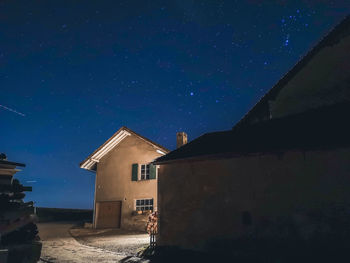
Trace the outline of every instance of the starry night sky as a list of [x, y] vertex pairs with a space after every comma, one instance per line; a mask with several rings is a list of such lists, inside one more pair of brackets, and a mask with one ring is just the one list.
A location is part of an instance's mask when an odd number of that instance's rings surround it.
[[34, 200], [37, 206], [56, 207], [91, 208], [93, 203], [94, 174], [79, 168], [79, 163], [123, 125], [173, 150], [176, 143], [175, 133], [179, 131], [187, 132], [190, 140], [206, 132], [229, 129], [313, 46], [350, 11], [349, 1], [264, 1], [197, 1], [115, 0], [107, 1], [77, 0], [43, 1], [0, 1], [0, 152], [5, 152], [10, 160], [27, 163], [27, 167], [15, 176], [24, 184], [33, 186], [34, 192], [27, 195], [27, 200]]

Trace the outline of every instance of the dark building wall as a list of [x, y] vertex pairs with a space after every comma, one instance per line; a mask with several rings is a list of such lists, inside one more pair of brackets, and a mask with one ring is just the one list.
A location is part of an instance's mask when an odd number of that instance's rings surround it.
[[332, 227], [326, 219], [332, 217], [333, 206], [343, 209], [350, 206], [350, 149], [339, 149], [341, 150], [327, 151], [290, 152], [281, 155], [268, 154], [264, 155], [237, 158], [166, 164], [160, 166], [158, 185], [158, 209], [160, 214], [158, 244], [162, 246], [178, 246], [182, 248], [202, 250], [211, 240], [234, 239], [247, 236], [264, 237], [288, 236], [288, 227], [293, 226], [297, 236], [303, 239], [308, 239], [317, 231], [332, 231]]

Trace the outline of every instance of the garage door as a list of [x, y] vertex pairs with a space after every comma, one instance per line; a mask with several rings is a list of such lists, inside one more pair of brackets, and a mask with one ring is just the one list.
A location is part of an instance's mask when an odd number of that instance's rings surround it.
[[101, 202], [97, 202], [96, 205], [96, 227], [99, 228], [120, 228], [121, 214], [121, 201], [105, 201]]

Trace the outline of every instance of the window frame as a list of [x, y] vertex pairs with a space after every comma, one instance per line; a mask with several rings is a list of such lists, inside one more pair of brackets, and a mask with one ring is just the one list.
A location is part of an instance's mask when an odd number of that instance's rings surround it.
[[[150, 180], [150, 165], [149, 163], [147, 164], [140, 164], [139, 172], [140, 172], [139, 180], [142, 181], [146, 180]], [[143, 176], [142, 172], [143, 170], [142, 166], [143, 167], [144, 165], [144, 178], [142, 178]]]
[[[153, 213], [154, 209], [154, 198], [138, 198], [140, 199], [135, 199], [134, 204], [134, 210], [137, 211], [146, 211], [151, 210]], [[147, 203], [146, 205], [146, 201], [149, 201], [148, 205]], [[137, 204], [138, 201], [140, 201], [140, 204]], [[143, 204], [141, 204], [142, 202], [143, 200]], [[149, 208], [150, 209], [145, 209], [147, 208]], [[142, 209], [143, 207], [144, 209]], [[138, 209], [139, 208], [141, 209]]]

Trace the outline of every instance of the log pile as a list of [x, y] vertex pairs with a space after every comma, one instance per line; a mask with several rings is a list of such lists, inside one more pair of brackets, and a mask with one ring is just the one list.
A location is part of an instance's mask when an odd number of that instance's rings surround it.
[[[6, 262], [16, 262], [10, 259], [15, 257], [18, 262], [18, 255], [11, 255], [11, 250], [18, 250], [18, 247], [28, 246], [37, 248], [28, 250], [38, 254], [38, 247], [40, 247], [39, 252], [40, 257], [41, 243], [36, 241], [39, 240], [37, 227], [35, 223], [37, 218], [35, 214], [35, 210], [33, 202], [24, 202], [25, 192], [32, 191], [32, 187], [23, 186], [18, 180], [13, 178], [14, 174], [19, 171], [16, 167], [22, 167], [26, 166], [23, 164], [7, 161], [5, 154], [0, 154], [0, 250], [5, 251], [8, 253]], [[31, 255], [26, 255], [24, 260], [27, 260], [33, 256]], [[32, 255], [36, 258], [37, 256]]]

